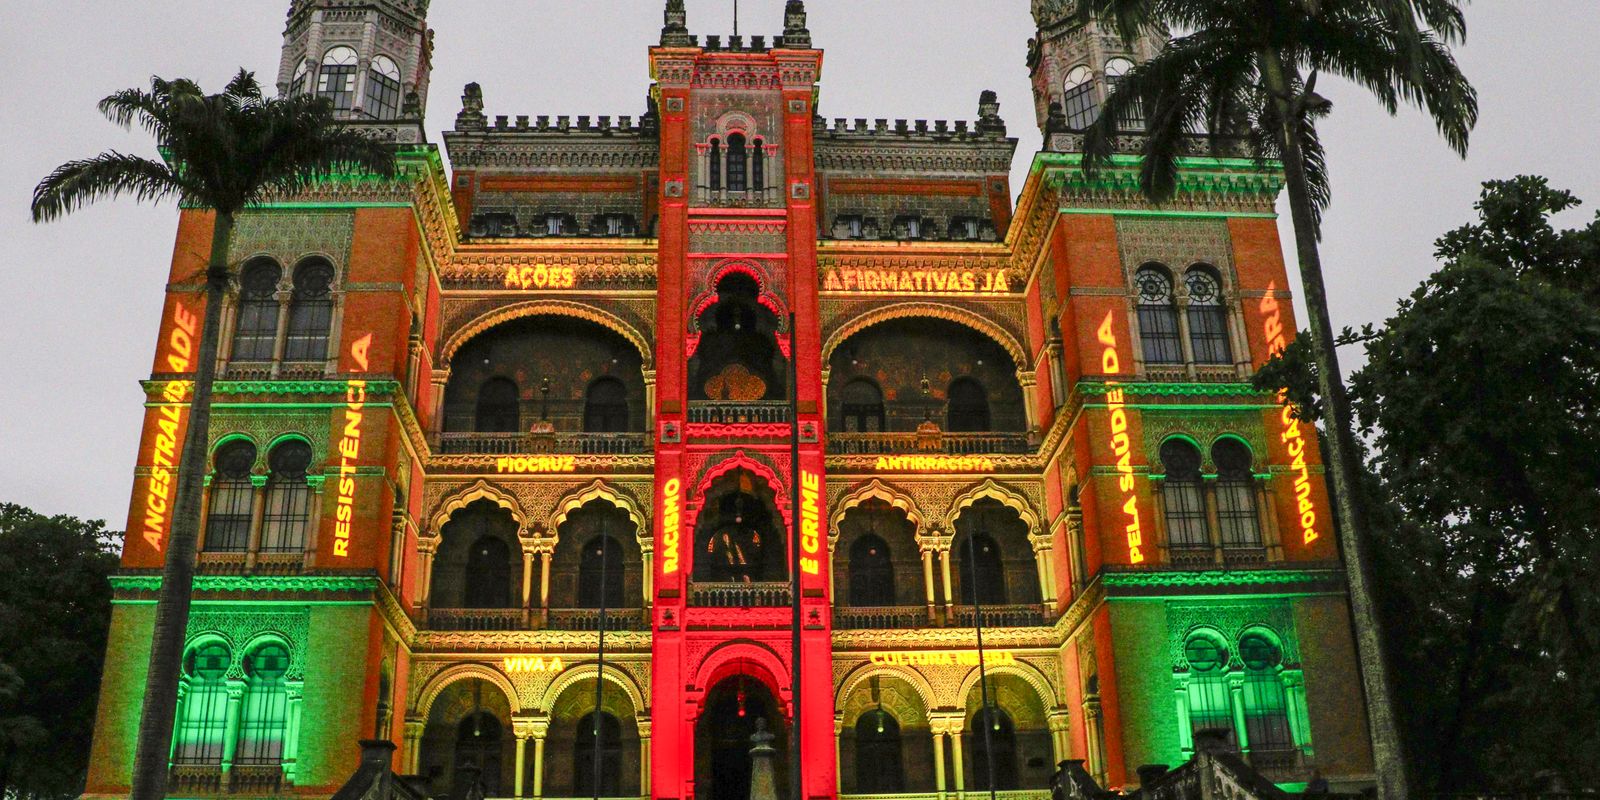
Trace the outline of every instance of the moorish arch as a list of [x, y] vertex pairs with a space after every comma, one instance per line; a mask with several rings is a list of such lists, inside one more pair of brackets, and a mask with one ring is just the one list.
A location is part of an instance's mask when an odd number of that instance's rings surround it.
[[688, 318], [692, 325], [698, 326], [698, 320], [704, 312], [717, 302], [719, 283], [729, 275], [738, 274], [748, 277], [756, 284], [758, 302], [777, 317], [780, 327], [785, 326], [789, 310], [780, 293], [774, 289], [775, 280], [759, 263], [751, 259], [737, 258], [719, 263], [708, 272], [704, 289], [689, 303], [690, 312]]
[[461, 487], [443, 499], [422, 537], [429, 539], [438, 539], [444, 526], [456, 512], [479, 500], [487, 500], [508, 511], [520, 530], [527, 530], [528, 518], [514, 494], [482, 478], [469, 486]]
[[835, 708], [844, 708], [852, 694], [876, 676], [892, 677], [903, 681], [913, 689], [921, 699], [925, 710], [931, 710], [949, 704], [941, 703], [933, 687], [922, 674], [909, 666], [899, 665], [864, 663], [851, 670], [840, 683], [835, 694]]
[[789, 529], [790, 519], [789, 492], [784, 481], [774, 467], [761, 458], [754, 457], [741, 448], [730, 454], [719, 454], [711, 459], [695, 478], [692, 491], [686, 492], [687, 498], [684, 513], [684, 527], [692, 530], [703, 507], [705, 494], [717, 479], [737, 469], [744, 469], [766, 483], [774, 495], [773, 501], [785, 530]]
[[512, 712], [519, 714], [522, 710], [520, 699], [513, 685], [503, 672], [488, 664], [471, 662], [456, 664], [432, 676], [417, 695], [411, 714], [426, 717], [441, 694], [453, 684], [461, 680], [480, 679], [496, 686], [505, 697]]
[[853, 336], [877, 324], [893, 320], [919, 317], [941, 319], [973, 329], [994, 341], [1010, 356], [1016, 369], [1024, 370], [1029, 361], [1021, 341], [1012, 333], [990, 319], [974, 311], [950, 304], [929, 302], [906, 302], [873, 307], [841, 323], [825, 340], [822, 347], [822, 363], [829, 364], [835, 350]]
[[438, 363], [448, 364], [457, 351], [478, 336], [498, 326], [519, 319], [538, 316], [567, 316], [585, 320], [602, 326], [620, 335], [636, 348], [647, 370], [653, 368], [653, 349], [651, 345], [651, 336], [620, 316], [591, 304], [565, 300], [543, 299], [521, 302], [501, 307], [485, 313], [471, 320], [449, 336], [441, 347]]
[[553, 539], [558, 537], [560, 528], [574, 511], [595, 500], [603, 500], [623, 511], [634, 525], [638, 541], [643, 544], [650, 535], [649, 521], [635, 499], [625, 491], [601, 479], [596, 479], [587, 486], [569, 492], [558, 501], [547, 526], [547, 536]]
[[701, 656], [699, 664], [695, 666], [691, 684], [699, 695], [695, 713], [703, 710], [707, 692], [725, 679], [737, 675], [749, 676], [764, 683], [786, 714], [790, 700], [790, 687], [784, 678], [789, 672], [784, 658], [767, 644], [749, 639], [735, 639], [719, 645]]
[[965, 509], [977, 501], [984, 498], [994, 499], [1004, 506], [1015, 510], [1021, 519], [1028, 527], [1031, 536], [1036, 535], [1043, 530], [1039, 515], [1029, 500], [1021, 491], [996, 481], [990, 477], [970, 487], [953, 499], [943, 521], [945, 530], [955, 531], [955, 523]]
[[642, 718], [647, 715], [646, 689], [641, 688], [629, 673], [613, 664], [607, 664], [601, 674], [596, 661], [587, 661], [568, 665], [555, 680], [551, 682], [540, 699], [536, 711], [549, 712], [567, 690], [580, 682], [594, 680], [599, 673], [608, 685], [616, 687], [626, 696], [635, 714]]
[[[1060, 705], [1061, 701], [1047, 676], [1036, 666], [1022, 659], [1016, 659], [1008, 663], [986, 665], [984, 672], [991, 681], [997, 676], [1010, 676], [1018, 678], [1031, 688], [1046, 713]], [[961, 682], [954, 698], [942, 698], [944, 705], [965, 708], [967, 699], [973, 691], [977, 691], [980, 672], [975, 665]]]
[[880, 500], [903, 512], [919, 533], [924, 529], [925, 519], [912, 496], [898, 488], [877, 478], [873, 478], [860, 484], [834, 501], [828, 525], [830, 550], [836, 546], [840, 535], [840, 526], [849, 510], [869, 500]]

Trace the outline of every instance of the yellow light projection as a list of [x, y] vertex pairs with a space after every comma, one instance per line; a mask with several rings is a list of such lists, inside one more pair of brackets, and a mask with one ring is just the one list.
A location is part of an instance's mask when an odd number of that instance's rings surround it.
[[[1292, 459], [1293, 483], [1303, 543], [1309, 545], [1319, 537], [1316, 527], [1317, 517], [1315, 506], [1311, 499], [1312, 482], [1305, 458], [1306, 441], [1300, 430], [1300, 421], [1293, 416], [1294, 408], [1285, 391], [1279, 390], [1278, 399], [1281, 405], [1280, 419], [1283, 429], [1281, 437]], [[1260, 309], [1264, 317], [1264, 335], [1271, 355], [1275, 355], [1287, 346], [1279, 304], [1273, 296], [1274, 283], [1269, 282], [1266, 296], [1261, 300]]]

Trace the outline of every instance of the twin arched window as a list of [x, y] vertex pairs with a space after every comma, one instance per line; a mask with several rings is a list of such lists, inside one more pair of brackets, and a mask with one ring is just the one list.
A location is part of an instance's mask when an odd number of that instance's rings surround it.
[[177, 765], [220, 766], [229, 742], [236, 742], [233, 765], [275, 765], [283, 762], [290, 716], [287, 677], [290, 659], [288, 649], [279, 642], [266, 642], [253, 649], [243, 662], [243, 691], [230, 691], [230, 684], [236, 687], [239, 682], [228, 678], [233, 653], [225, 643], [213, 641], [192, 648], [185, 656], [179, 705], [174, 731], [173, 760]]
[[[1198, 364], [1232, 364], [1227, 307], [1217, 274], [1208, 265], [1198, 264], [1190, 267], [1184, 274], [1187, 307], [1186, 316], [1181, 321], [1172, 275], [1163, 265], [1151, 263], [1140, 267], [1135, 276], [1136, 304], [1144, 361], [1149, 364], [1181, 364], [1191, 360]], [[1185, 327], [1189, 352], [1185, 352]]]
[[364, 108], [367, 115], [375, 119], [386, 120], [397, 117], [400, 109], [401, 91], [401, 77], [399, 69], [391, 59], [382, 55], [376, 55], [371, 61], [367, 77]]
[[317, 95], [330, 99], [336, 111], [345, 112], [352, 110], [354, 104], [358, 57], [356, 51], [350, 47], [340, 46], [329, 49], [324, 56], [319, 75], [317, 87]]
[[[268, 455], [270, 473], [264, 482], [259, 543], [253, 546], [262, 553], [296, 553], [305, 550], [311, 517], [311, 491], [308, 474], [313, 457], [310, 445], [300, 438], [282, 440]], [[256, 480], [251, 476], [258, 449], [247, 439], [234, 439], [223, 444], [215, 453], [204, 539], [206, 552], [243, 553], [252, 550], [252, 535], [256, 522]]]
[[[1221, 637], [1210, 631], [1195, 632], [1185, 643], [1184, 652], [1187, 665], [1185, 698], [1191, 734], [1211, 729], [1224, 731], [1232, 742], [1256, 752], [1293, 750], [1298, 745], [1290, 720], [1289, 710], [1290, 698], [1285, 681], [1282, 649], [1273, 638], [1258, 628], [1242, 634], [1237, 644], [1237, 659], [1233, 658]], [[1242, 690], [1237, 698], [1241, 707], [1236, 710], [1231, 685], [1242, 678]], [[1245, 730], [1238, 730], [1237, 721], [1242, 718]]]
[[281, 315], [287, 314], [287, 333], [283, 341], [282, 359], [291, 362], [315, 362], [327, 359], [333, 314], [332, 289], [335, 273], [333, 265], [325, 259], [314, 256], [302, 260], [294, 269], [287, 306], [278, 299], [278, 288], [284, 271], [275, 260], [263, 257], [248, 262], [240, 275], [240, 292], [230, 358], [233, 362], [264, 362], [277, 360], [278, 334]]
[[[1165, 475], [1161, 490], [1169, 546], [1175, 550], [1208, 550], [1218, 545], [1224, 548], [1259, 548], [1263, 546], [1251, 451], [1237, 438], [1223, 437], [1214, 444], [1211, 451], [1212, 461], [1218, 469], [1212, 488], [1202, 476], [1201, 453], [1189, 439], [1174, 437], [1161, 444], [1159, 455]], [[1211, 517], [1207, 507], [1208, 494], [1213, 497], [1216, 505], [1216, 536], [1212, 533]]]
[[758, 137], [748, 141], [743, 133], [733, 132], [726, 135], [725, 140], [714, 136], [710, 141], [707, 150], [707, 185], [711, 190], [732, 192], [763, 191], [766, 187], [766, 149], [763, 139]]

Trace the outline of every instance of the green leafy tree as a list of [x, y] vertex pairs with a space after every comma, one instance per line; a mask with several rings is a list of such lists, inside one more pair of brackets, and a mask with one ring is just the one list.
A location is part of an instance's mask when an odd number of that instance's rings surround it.
[[120, 534], [107, 532], [102, 521], [84, 521], [68, 516], [46, 517], [14, 504], [0, 504], [0, 635], [0, 797], [39, 798], [70, 798], [81, 793], [88, 763], [96, 700], [109, 623], [111, 592], [107, 578], [117, 568]]
[[1406, 797], [1409, 793], [1389, 689], [1390, 676], [1372, 598], [1373, 571], [1362, 534], [1367, 524], [1355, 488], [1360, 458], [1328, 313], [1319, 249], [1321, 212], [1330, 200], [1324, 152], [1314, 124], [1331, 110], [1331, 103], [1314, 90], [1321, 74], [1333, 74], [1357, 84], [1393, 114], [1404, 103], [1428, 112], [1450, 146], [1463, 154], [1477, 115], [1476, 96], [1447, 47], [1466, 33], [1458, 0], [1079, 0], [1079, 11], [1087, 18], [1110, 19], [1126, 38], [1152, 31], [1181, 31], [1158, 55], [1124, 75], [1085, 134], [1085, 170], [1109, 164], [1123, 120], [1145, 117], [1140, 189], [1157, 203], [1173, 197], [1181, 158], [1201, 130], [1220, 134], [1209, 138], [1214, 155], [1231, 154], [1244, 145], [1256, 159], [1283, 164], [1310, 329], [1310, 353], [1317, 366], [1318, 387], [1329, 414], [1327, 458], [1340, 520], [1340, 541], [1348, 569], [1358, 650], [1366, 692], [1381, 798]]
[[126, 195], [141, 201], [177, 199], [183, 206], [214, 211], [211, 249], [205, 276], [205, 314], [198, 348], [188, 427], [180, 457], [172, 523], [167, 543], [139, 733], [132, 787], [132, 800], [155, 800], [164, 797], [184, 632], [189, 614], [210, 414], [222, 305], [233, 271], [227, 257], [237, 215], [273, 197], [292, 196], [338, 170], [362, 170], [382, 177], [395, 174], [393, 149], [336, 122], [330, 101], [306, 95], [266, 98], [252, 73], [241, 70], [220, 93], [207, 95], [192, 81], [153, 79], [150, 90], [128, 89], [104, 98], [98, 107], [111, 121], [126, 128], [136, 123], [156, 139], [163, 161], [111, 151], [60, 166], [35, 188], [31, 212], [36, 223], [56, 219], [96, 200]]
[[[1537, 177], [1485, 183], [1477, 221], [1439, 238], [1437, 252], [1445, 265], [1407, 298], [1381, 328], [1345, 332], [1342, 342], [1365, 345], [1367, 364], [1352, 377], [1351, 394], [1368, 451], [1369, 476], [1360, 487], [1373, 516], [1372, 541], [1380, 582], [1379, 602], [1397, 661], [1397, 697], [1409, 712], [1404, 724], [1415, 770], [1427, 785], [1439, 791], [1524, 790], [1555, 779], [1569, 787], [1600, 786], [1600, 688], [1587, 677], [1600, 643], [1600, 448], [1600, 263], [1600, 218], [1583, 228], [1556, 231], [1549, 217], [1577, 206], [1578, 199]], [[1287, 387], [1313, 411], [1321, 408], [1303, 338], [1257, 375], [1260, 388]]]

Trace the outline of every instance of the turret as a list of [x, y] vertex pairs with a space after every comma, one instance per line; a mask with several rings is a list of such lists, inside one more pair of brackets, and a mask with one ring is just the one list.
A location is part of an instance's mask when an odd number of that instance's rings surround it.
[[1106, 22], [1083, 19], [1076, 11], [1076, 0], [1033, 0], [1032, 9], [1038, 33], [1030, 42], [1027, 62], [1032, 76], [1037, 122], [1047, 137], [1053, 133], [1081, 130], [1097, 118], [1099, 108], [1122, 75], [1155, 55], [1165, 43], [1165, 36], [1149, 34], [1128, 43]]
[[424, 112], [431, 66], [432, 34], [425, 23], [429, 0], [292, 0], [285, 31], [277, 84], [280, 94], [311, 93], [330, 98], [340, 118], [354, 120], [420, 120]]
[[667, 0], [666, 6], [663, 13], [664, 23], [661, 33], [660, 44], [664, 47], [687, 47], [693, 44], [686, 25], [686, 10], [683, 0]]

